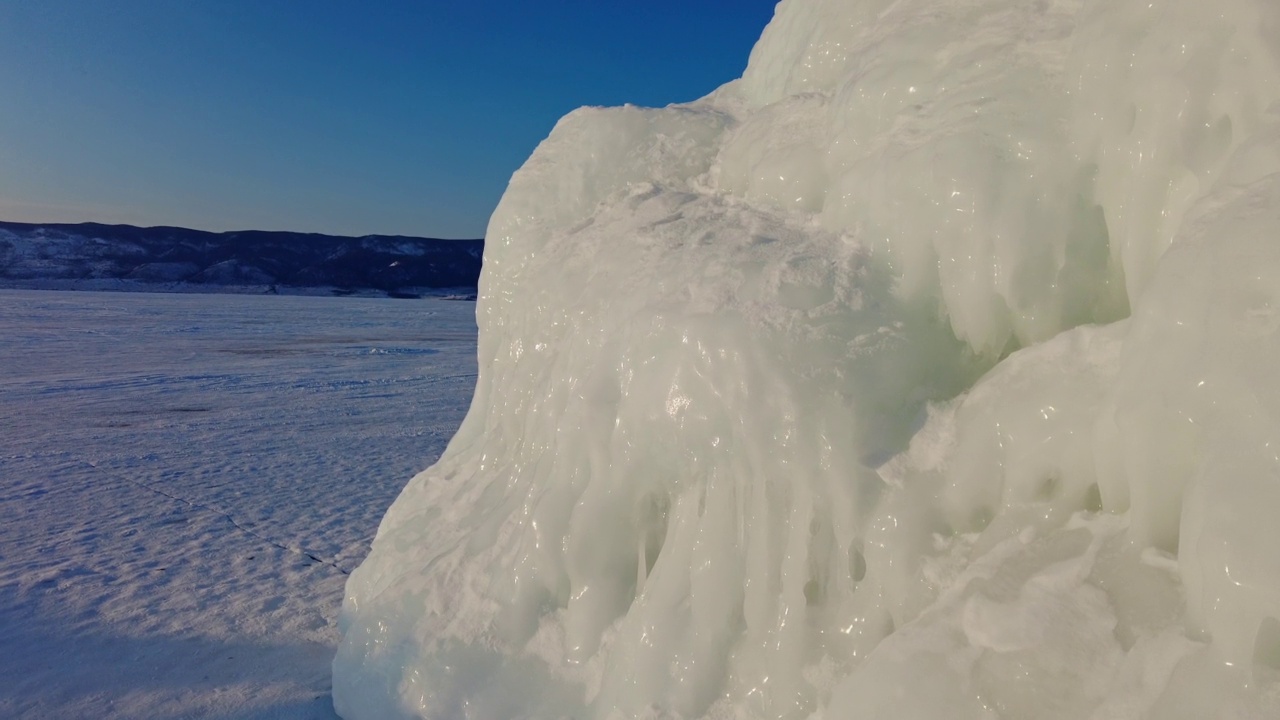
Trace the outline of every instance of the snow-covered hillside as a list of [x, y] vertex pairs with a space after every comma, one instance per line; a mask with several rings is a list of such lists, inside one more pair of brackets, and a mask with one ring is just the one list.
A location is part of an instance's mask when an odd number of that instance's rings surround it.
[[451, 294], [474, 295], [483, 248], [482, 240], [447, 240], [394, 236], [339, 237], [313, 234], [256, 231], [216, 233], [169, 227], [144, 228], [100, 224], [40, 225], [0, 222], [0, 287], [57, 289], [192, 292], [213, 292], [408, 296]]

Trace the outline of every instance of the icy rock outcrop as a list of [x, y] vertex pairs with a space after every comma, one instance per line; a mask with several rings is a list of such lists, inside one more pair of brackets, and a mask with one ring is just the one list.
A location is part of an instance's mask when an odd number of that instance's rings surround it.
[[478, 307], [480, 375], [471, 411], [438, 464], [413, 479], [385, 517], [370, 555], [348, 582], [334, 686], [335, 705], [346, 718], [699, 718], [1135, 718], [1276, 717], [1280, 708], [1280, 414], [1280, 154], [1280, 7], [1267, 0], [860, 0], [783, 0], [740, 79], [687, 106], [577, 110], [562, 120], [513, 179], [490, 224]]

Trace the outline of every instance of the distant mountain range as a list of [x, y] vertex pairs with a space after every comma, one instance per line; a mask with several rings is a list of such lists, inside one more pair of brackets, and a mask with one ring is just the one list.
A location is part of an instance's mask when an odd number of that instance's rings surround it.
[[317, 294], [417, 297], [424, 295], [474, 296], [481, 267], [483, 241], [374, 235], [354, 237], [285, 232], [250, 231], [217, 233], [173, 227], [141, 228], [127, 225], [79, 224], [35, 224], [0, 222], [0, 287], [58, 289]]

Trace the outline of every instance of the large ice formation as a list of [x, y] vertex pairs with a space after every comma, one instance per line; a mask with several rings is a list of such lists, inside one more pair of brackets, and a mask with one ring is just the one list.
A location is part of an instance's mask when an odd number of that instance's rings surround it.
[[663, 108], [586, 108], [567, 115], [515, 175], [490, 224], [478, 311], [480, 375], [471, 411], [439, 463], [413, 479], [385, 517], [368, 560], [350, 577], [334, 674], [334, 703], [346, 718], [1280, 718], [1280, 176], [1280, 2], [1259, 0], [783, 0], [740, 78], [697, 102]]

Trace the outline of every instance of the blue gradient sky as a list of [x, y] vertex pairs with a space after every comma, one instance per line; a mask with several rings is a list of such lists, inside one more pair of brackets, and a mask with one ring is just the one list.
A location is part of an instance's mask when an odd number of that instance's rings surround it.
[[0, 0], [0, 219], [33, 222], [92, 221], [211, 229], [276, 229], [351, 234], [383, 233], [478, 238], [510, 175], [563, 114], [580, 105], [660, 105], [694, 99], [741, 74], [754, 41], [772, 15], [774, 0], [412, 0], [362, 3], [314, 0]]

